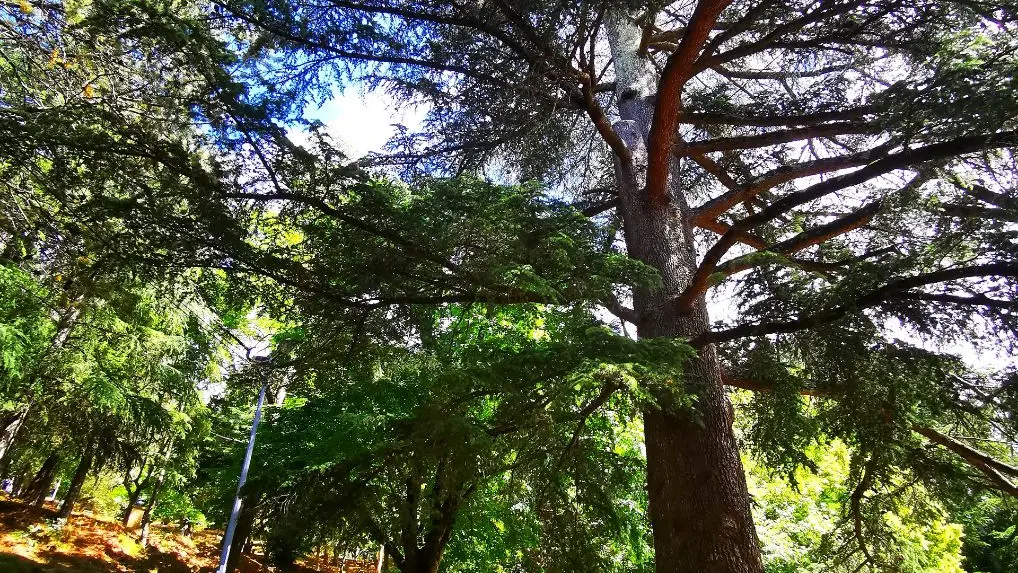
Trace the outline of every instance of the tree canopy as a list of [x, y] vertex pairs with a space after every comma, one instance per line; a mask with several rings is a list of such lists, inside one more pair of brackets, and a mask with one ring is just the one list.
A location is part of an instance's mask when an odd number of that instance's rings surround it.
[[[256, 391], [266, 380], [273, 393], [244, 498], [235, 553], [256, 536], [281, 566], [320, 547], [360, 553], [379, 547], [403, 573], [470, 570], [720, 572], [805, 571], [1002, 571], [1014, 565], [1018, 370], [979, 364], [991, 355], [1012, 361], [1018, 328], [1018, 196], [1015, 191], [1015, 5], [977, 1], [442, 2], [257, 0], [24, 1], [0, 6], [0, 295], [0, 468], [28, 501], [42, 503], [56, 479], [67, 477], [66, 517], [89, 475], [115, 474], [129, 509], [144, 499], [147, 518], [225, 520]], [[308, 108], [359, 87], [424, 113], [420, 128], [401, 127], [382, 151], [351, 159]], [[270, 366], [249, 363], [259, 344], [272, 350]]]

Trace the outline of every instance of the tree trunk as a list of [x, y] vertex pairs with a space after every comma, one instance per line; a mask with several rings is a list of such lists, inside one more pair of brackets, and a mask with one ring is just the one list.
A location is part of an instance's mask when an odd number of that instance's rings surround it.
[[[440, 560], [432, 560], [428, 561], [424, 560], [419, 560], [414, 563], [405, 562], [398, 566], [400, 573], [437, 573], [440, 568]], [[382, 571], [381, 566], [378, 571]]]
[[166, 468], [161, 469], [159, 476], [152, 489], [151, 495], [144, 512], [141, 523], [141, 532], [140, 543], [143, 548], [147, 546], [150, 525], [153, 511], [158, 501], [158, 498], [165, 480]]
[[[744, 473], [733, 431], [716, 350], [709, 345], [688, 365], [681, 391], [696, 398], [692, 410], [675, 405], [668, 395], [657, 396], [661, 405], [644, 411], [648, 472], [648, 494], [658, 573], [762, 573], [763, 569]], [[637, 288], [633, 295], [639, 338], [668, 337], [693, 338], [708, 329], [709, 320], [702, 296], [687, 313], [680, 312], [675, 301], [689, 284], [698, 263], [688, 216], [687, 199], [671, 185], [670, 201], [652, 204], [646, 192], [647, 142], [654, 111], [655, 72], [639, 52], [641, 32], [627, 15], [616, 13], [606, 21], [617, 77], [617, 93], [621, 121], [614, 127], [632, 154], [632, 165], [616, 160], [617, 189], [629, 255], [656, 268], [661, 275], [662, 285], [656, 289]]]
[[235, 571], [242, 555], [242, 551], [253, 529], [253, 526], [257, 516], [257, 511], [255, 505], [256, 499], [251, 499], [249, 504], [245, 503], [241, 508], [226, 567], [226, 573], [231, 573]]
[[132, 512], [141, 494], [142, 489], [139, 487], [128, 490], [128, 501], [127, 506], [122, 516], [122, 524], [126, 527], [129, 523]]
[[28, 503], [37, 507], [42, 507], [56, 474], [57, 467], [59, 463], [59, 454], [53, 453], [47, 457], [42, 466], [33, 478], [25, 488], [23, 499]]
[[0, 475], [4, 474], [9, 463], [9, 453], [26, 418], [33, 404], [31, 400], [30, 402], [4, 420], [3, 428], [0, 432]]
[[[123, 481], [123, 485], [128, 493], [128, 504], [122, 517], [122, 524], [126, 526], [129, 522], [132, 511], [136, 504], [142, 493], [149, 485], [155, 465], [150, 463], [145, 459], [139, 469], [139, 474], [137, 478], [132, 478], [130, 469], [126, 474]], [[143, 479], [142, 473], [146, 473]], [[147, 467], [147, 474], [145, 465]]]
[[55, 501], [59, 491], [62, 481], [63, 480], [57, 479], [55, 484], [52, 487], [52, 489], [47, 498], [49, 500]]
[[73, 509], [88, 474], [91, 469], [94, 458], [94, 449], [90, 444], [81, 458], [70, 483], [68, 491], [58, 513], [58, 518], [65, 520], [71, 516]]

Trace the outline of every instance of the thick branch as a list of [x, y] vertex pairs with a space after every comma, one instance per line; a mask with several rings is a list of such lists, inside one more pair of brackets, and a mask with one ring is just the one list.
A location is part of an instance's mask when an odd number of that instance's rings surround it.
[[639, 317], [635, 310], [622, 305], [616, 298], [613, 297], [609, 300], [607, 300], [603, 303], [608, 311], [620, 319], [633, 324], [639, 324]]
[[942, 207], [941, 211], [946, 215], [953, 217], [969, 219], [975, 218], [1007, 222], [1018, 222], [1018, 210], [1013, 210], [997, 208], [969, 205], [947, 204]]
[[667, 189], [670, 163], [681, 106], [682, 89], [693, 73], [696, 57], [707, 40], [722, 11], [730, 4], [732, 0], [699, 0], [678, 48], [670, 57], [664, 69], [657, 93], [654, 117], [649, 135], [647, 185], [648, 198], [653, 203], [666, 203], [668, 194]]
[[760, 176], [750, 183], [733, 189], [729, 186], [730, 191], [707, 202], [694, 210], [693, 223], [697, 224], [704, 219], [714, 219], [736, 205], [777, 186], [799, 178], [807, 177], [865, 165], [886, 151], [886, 147], [882, 146], [863, 152], [782, 166]]
[[[731, 229], [730, 225], [712, 219], [710, 220], [694, 220], [695, 226], [711, 231], [719, 235], [724, 235]], [[767, 248], [768, 244], [764, 239], [750, 233], [746, 233], [738, 236], [738, 242], [745, 244], [759, 250], [763, 250]]]
[[967, 194], [986, 203], [993, 205], [1002, 209], [1018, 209], [1018, 198], [995, 192], [982, 185], [976, 184], [968, 186], [964, 185], [955, 180], [954, 184]]
[[784, 80], [791, 79], [810, 78], [848, 70], [851, 67], [844, 65], [830, 66], [812, 70], [785, 71], [767, 70], [733, 70], [719, 65], [710, 68], [719, 74], [728, 78], [737, 79], [760, 80]]
[[590, 77], [586, 76], [582, 85], [583, 107], [600, 135], [624, 164], [629, 164], [632, 160], [632, 154], [624, 142], [614, 130], [604, 111], [594, 96], [592, 81]]
[[593, 217], [601, 214], [617, 207], [618, 203], [618, 198], [612, 198], [612, 199], [586, 207], [580, 211], [584, 216]]
[[[879, 210], [881, 202], [877, 201], [867, 205], [852, 213], [799, 234], [785, 241], [780, 242], [761, 250], [783, 255], [789, 255], [849, 232], [868, 223]], [[754, 266], [748, 259], [751, 255], [741, 257], [724, 264], [718, 265], [721, 252], [729, 247], [728, 243], [719, 241], [704, 259], [688, 286], [676, 301], [680, 310], [687, 311], [698, 297], [708, 290], [715, 281], [716, 272], [728, 276]], [[809, 265], [809, 261], [803, 261], [801, 265]], [[830, 271], [825, 267], [821, 272]]]
[[971, 464], [988, 467], [1002, 474], [1018, 477], [1018, 468], [996, 459], [951, 437], [931, 428], [916, 425], [911, 428], [933, 442], [943, 446], [962, 457]]
[[1002, 132], [997, 134], [965, 136], [948, 141], [936, 143], [913, 149], [908, 149], [884, 157], [856, 171], [816, 184], [796, 193], [791, 194], [777, 201], [760, 213], [746, 218], [736, 226], [746, 228], [768, 221], [798, 206], [852, 186], [860, 184], [894, 171], [907, 168], [931, 161], [937, 161], [985, 150], [1018, 145], [1018, 132]]
[[[705, 155], [701, 154], [690, 154], [690, 156], [699, 166], [712, 175], [726, 187], [731, 191], [725, 195], [733, 194], [737, 194], [743, 187], [729, 175], [727, 171], [716, 162]], [[710, 217], [711, 219], [715, 219], [719, 213]]]
[[826, 241], [832, 238], [849, 232], [866, 224], [879, 212], [882, 202], [878, 200], [865, 205], [853, 212], [822, 225], [812, 228], [784, 241], [774, 244], [768, 250], [784, 254], [792, 254], [802, 250]]
[[905, 292], [893, 295], [893, 299], [912, 300], [974, 306], [983, 306], [988, 308], [1003, 309], [1018, 309], [1018, 300], [1006, 300], [990, 298], [985, 295], [981, 294], [970, 296], [966, 296], [936, 293], [912, 292]]

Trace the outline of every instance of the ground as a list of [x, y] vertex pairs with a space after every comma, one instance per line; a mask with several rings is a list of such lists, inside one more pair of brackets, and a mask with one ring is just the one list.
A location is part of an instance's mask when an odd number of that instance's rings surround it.
[[[62, 529], [55, 525], [56, 512], [54, 507], [37, 508], [9, 499], [0, 499], [0, 571], [7, 573], [203, 573], [215, 571], [222, 531], [208, 529], [185, 537], [174, 527], [158, 526], [153, 528], [148, 549], [138, 543], [136, 534], [128, 531], [118, 523], [96, 518], [87, 514], [75, 513]], [[339, 568], [309, 559], [292, 570], [297, 573], [339, 573]], [[261, 563], [261, 558], [244, 556], [240, 573], [253, 573], [273, 570]], [[375, 568], [366, 563], [350, 563], [344, 573], [373, 573]]]

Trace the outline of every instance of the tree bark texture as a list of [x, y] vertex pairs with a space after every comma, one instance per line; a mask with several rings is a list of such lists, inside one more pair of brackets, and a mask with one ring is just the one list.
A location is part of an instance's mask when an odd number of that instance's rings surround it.
[[132, 490], [129, 489], [127, 506], [124, 511], [121, 521], [125, 527], [129, 524], [132, 512], [142, 492], [142, 487], [136, 487]]
[[[659, 397], [660, 407], [646, 408], [644, 416], [647, 455], [649, 508], [655, 543], [657, 573], [762, 573], [763, 569], [744, 472], [730, 421], [730, 407], [724, 389], [715, 347], [708, 345], [688, 365], [679, 392], [695, 397], [692, 409], [674, 404], [667, 393]], [[647, 143], [654, 112], [654, 71], [639, 52], [640, 31], [627, 15], [616, 14], [606, 22], [617, 75], [617, 94], [621, 119], [614, 128], [631, 152], [632, 162], [616, 161], [617, 189], [628, 254], [660, 271], [662, 283], [658, 289], [636, 289], [633, 303], [638, 319], [637, 327], [639, 338], [669, 337], [693, 338], [708, 330], [709, 320], [702, 295], [687, 313], [680, 311], [676, 300], [689, 284], [698, 264], [689, 218], [686, 199], [671, 178], [668, 201], [652, 202], [646, 191]]]
[[26, 502], [37, 507], [42, 507], [49, 492], [53, 481], [55, 479], [57, 467], [59, 463], [59, 455], [56, 453], [51, 453], [45, 460], [43, 464], [35, 476], [26, 487], [23, 496]]
[[90, 444], [81, 458], [70, 482], [68, 491], [58, 513], [58, 518], [66, 520], [71, 516], [74, 506], [80, 494], [81, 489], [93, 464], [94, 458], [94, 449]]
[[246, 499], [238, 517], [237, 526], [227, 562], [226, 571], [229, 573], [236, 571], [244, 548], [251, 534], [257, 515], [256, 503], [257, 499]]
[[20, 430], [32, 406], [31, 400], [30, 402], [6, 418], [3, 422], [2, 430], [0, 430], [0, 475], [6, 474], [6, 468], [9, 463], [9, 454]]

